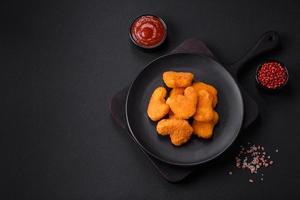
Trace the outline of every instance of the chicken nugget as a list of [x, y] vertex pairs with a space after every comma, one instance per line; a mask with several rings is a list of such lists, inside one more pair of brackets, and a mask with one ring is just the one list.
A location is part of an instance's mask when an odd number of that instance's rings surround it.
[[181, 95], [185, 93], [184, 92], [185, 88], [173, 88], [170, 92], [169, 98], [170, 97], [171, 97], [181, 94]]
[[157, 121], [163, 118], [169, 111], [169, 105], [166, 104], [165, 99], [167, 92], [167, 90], [163, 87], [159, 87], [155, 89], [150, 99], [147, 110], [147, 113], [150, 119], [154, 121]]
[[[184, 94], [184, 89], [186, 88], [173, 88], [170, 92], [170, 93], [169, 97], [173, 97], [179, 94], [182, 94], [180, 95]], [[175, 118], [175, 114], [173, 113], [171, 109], [169, 111], [169, 118]]]
[[198, 93], [198, 101], [197, 108], [196, 112], [194, 116], [194, 119], [201, 122], [208, 122], [212, 120], [214, 116], [214, 112], [212, 102], [213, 104], [213, 98], [211, 94], [205, 90], [200, 90]]
[[182, 72], [168, 71], [163, 73], [163, 80], [168, 87], [170, 88], [187, 87], [192, 85], [192, 83], [194, 76], [192, 73], [188, 72]]
[[219, 119], [219, 117], [218, 113], [214, 111], [214, 116], [212, 121], [208, 122], [200, 122], [196, 120], [193, 120], [193, 122], [192, 126], [194, 130], [194, 134], [201, 138], [208, 139], [212, 137], [213, 133], [214, 126], [218, 123]]
[[211, 85], [207, 84], [208, 83], [199, 82], [195, 82], [195, 84], [194, 82], [192, 86], [198, 93], [201, 90], [205, 90], [210, 93], [213, 97], [213, 107], [214, 109], [217, 104], [218, 100], [217, 92], [216, 88]]
[[168, 98], [166, 102], [170, 107], [171, 111], [175, 114], [174, 118], [181, 119], [187, 119], [194, 115], [196, 111], [197, 105], [197, 100], [198, 96], [196, 92], [193, 87], [188, 87], [184, 90], [184, 94], [183, 95], [179, 94], [178, 95], [174, 95]]
[[187, 142], [190, 138], [192, 134], [193, 130], [192, 126], [189, 124], [187, 120], [177, 119], [163, 119], [157, 123], [157, 129], [156, 127], [158, 134], [163, 135], [170, 135], [170, 138], [173, 145], [179, 146]]
[[171, 109], [170, 108], [168, 115], [169, 115], [169, 118], [173, 119], [172, 118], [176, 119], [176, 117], [174, 113], [173, 113]]

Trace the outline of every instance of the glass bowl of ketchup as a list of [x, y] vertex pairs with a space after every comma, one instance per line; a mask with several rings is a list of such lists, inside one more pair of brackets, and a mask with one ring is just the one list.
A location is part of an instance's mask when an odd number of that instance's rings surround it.
[[167, 27], [164, 21], [159, 17], [154, 15], [146, 14], [138, 17], [133, 21], [130, 27], [129, 34], [132, 42], [136, 45], [142, 48], [147, 49], [151, 49], [155, 48], [159, 46], [165, 41], [167, 34]]

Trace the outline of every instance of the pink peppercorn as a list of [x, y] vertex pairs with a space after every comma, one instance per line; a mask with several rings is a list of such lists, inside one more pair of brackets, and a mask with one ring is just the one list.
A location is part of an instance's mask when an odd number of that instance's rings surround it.
[[275, 61], [271, 61], [269, 62], [263, 63], [260, 67], [257, 72], [257, 80], [261, 86], [262, 86], [268, 89], [277, 89], [285, 85], [288, 79], [288, 75], [287, 70], [281, 63]]

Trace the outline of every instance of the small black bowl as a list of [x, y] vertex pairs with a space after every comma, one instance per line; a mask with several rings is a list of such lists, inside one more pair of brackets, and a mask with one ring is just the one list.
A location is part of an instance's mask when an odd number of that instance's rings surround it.
[[[129, 28], [129, 36], [131, 40], [133, 43], [134, 44], [139, 47], [145, 49], [154, 49], [162, 45], [166, 39], [167, 35], [167, 26], [165, 22], [162, 18], [152, 14], [144, 14], [142, 15], [141, 15], [135, 18], [132, 22]], [[136, 42], [132, 35], [131, 30], [132, 30], [132, 26], [136, 21], [137, 20], [141, 17], [143, 17], [144, 16], [152, 16], [160, 20], [163, 25], [165, 30], [165, 34], [163, 39], [158, 43], [157, 44], [152, 46], [148, 46], [142, 45]]]
[[[276, 60], [270, 59], [268, 60], [267, 60], [262, 63], [258, 66], [256, 70], [256, 74], [255, 78], [257, 85], [259, 88], [264, 90], [265, 91], [271, 92], [275, 92], [280, 90], [286, 86], [288, 82], [289, 78], [289, 75], [288, 70], [285, 65], [281, 62]], [[276, 62], [280, 64], [285, 70], [286, 75], [286, 79], [285, 83], [284, 83], [280, 86], [276, 88], [273, 89], [265, 87], [266, 86], [262, 85], [258, 78], [258, 73], [261, 68], [263, 64], [268, 63], [270, 62]]]

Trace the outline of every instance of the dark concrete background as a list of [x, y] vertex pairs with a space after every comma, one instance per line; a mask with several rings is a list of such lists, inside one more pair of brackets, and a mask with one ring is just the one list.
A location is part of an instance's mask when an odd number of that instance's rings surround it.
[[[300, 171], [299, 153], [300, 149], [299, 118], [300, 113], [298, 88], [300, 81], [299, 72], [300, 33], [299, 18], [300, 1], [236, 1], [232, 0], [222, 1], [203, 0], [187, 1], [166, 0], [162, 1], [129, 0], [125, 1], [64, 1], [0, 1], [0, 8], [0, 87], [1, 91], [0, 110], [1, 115], [0, 144], [0, 199], [7, 199], [211, 199], [282, 199], [288, 197], [299, 199]], [[158, 56], [170, 51], [188, 37], [198, 37], [205, 41], [221, 61], [228, 64], [240, 58], [264, 31], [276, 29], [282, 36], [282, 50], [278, 53], [263, 57], [248, 64], [249, 69], [241, 75], [241, 83], [257, 102], [261, 113], [260, 118], [254, 126], [240, 135], [232, 150], [232, 160], [224, 160], [213, 165], [211, 169], [197, 172], [180, 184], [169, 184], [161, 177], [134, 143], [115, 125], [110, 116], [108, 105], [111, 96], [131, 81], [147, 63]], [[144, 13], [157, 14], [165, 19], [169, 29], [168, 43], [160, 50], [150, 53], [144, 52], [130, 44], [128, 33], [128, 26], [134, 17]], [[248, 173], [234, 169], [234, 152], [240, 144], [245, 144], [249, 141], [263, 145], [271, 154], [275, 164], [264, 172], [264, 182], [248, 183]], [[265, 58], [273, 58], [284, 62], [290, 71], [290, 86], [278, 94], [264, 94], [256, 89], [254, 80], [255, 66]], [[230, 170], [234, 172], [232, 176], [226, 175]]]

